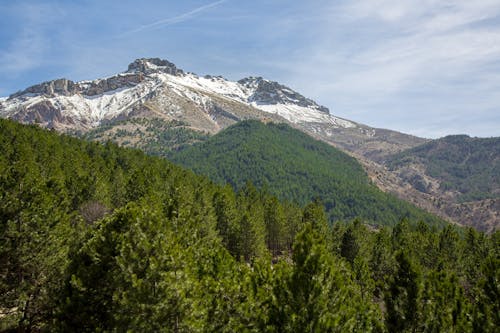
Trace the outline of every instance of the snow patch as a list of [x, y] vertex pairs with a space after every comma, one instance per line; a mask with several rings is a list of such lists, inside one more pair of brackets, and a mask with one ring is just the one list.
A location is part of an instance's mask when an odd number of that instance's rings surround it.
[[[94, 96], [79, 95], [48, 97], [41, 95], [28, 96], [27, 94], [12, 99], [1, 98], [0, 115], [7, 116], [45, 100], [49, 101], [60, 110], [63, 114], [70, 115], [76, 119], [97, 126], [102, 120], [113, 118], [128, 110], [134, 104], [145, 100], [156, 90], [161, 87], [167, 88], [184, 98], [188, 99], [205, 109], [209, 108], [212, 104], [212, 95], [214, 95], [251, 106], [265, 112], [276, 114], [293, 123], [317, 123], [328, 124], [334, 127], [350, 128], [358, 126], [354, 123], [334, 116], [311, 107], [300, 106], [294, 103], [299, 102], [291, 99], [285, 103], [277, 104], [264, 104], [250, 101], [251, 97], [257, 88], [256, 82], [251, 82], [246, 85], [227, 80], [221, 77], [200, 77], [191, 73], [179, 76], [156, 72], [146, 76], [145, 80], [133, 86], [123, 87]], [[182, 111], [178, 105], [173, 105], [171, 101], [165, 101], [170, 103], [169, 112], [176, 114]], [[86, 87], [101, 80], [77, 82], [82, 87]], [[287, 88], [282, 90], [293, 95], [293, 90]], [[148, 63], [149, 68], [153, 69], [160, 66]], [[130, 75], [130, 73], [121, 73], [120, 76]]]
[[290, 104], [283, 104], [265, 105], [254, 103], [252, 103], [253, 106], [265, 112], [276, 114], [284, 118], [293, 123], [323, 123], [330, 124], [336, 127], [350, 128], [356, 126], [354, 123], [316, 110], [311, 108]]

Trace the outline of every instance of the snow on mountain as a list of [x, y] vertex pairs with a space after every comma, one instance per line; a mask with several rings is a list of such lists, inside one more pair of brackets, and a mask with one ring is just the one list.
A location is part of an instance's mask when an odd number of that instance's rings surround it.
[[97, 80], [76, 82], [64, 79], [55, 80], [39, 84], [0, 100], [0, 116], [11, 118], [24, 122], [37, 122], [49, 127], [75, 127], [82, 129], [96, 127], [104, 121], [127, 115], [136, 105], [146, 102], [166, 89], [203, 107], [210, 104], [214, 96], [253, 107], [265, 112], [278, 115], [295, 124], [308, 123], [319, 123], [335, 127], [349, 128], [356, 127], [355, 123], [330, 115], [328, 109], [303, 96], [284, 85], [258, 77], [250, 77], [234, 82], [219, 76], [210, 76], [200, 77], [191, 73], [185, 73], [170, 62], [156, 58], [150, 59], [138, 59], [129, 65], [127, 71], [111, 77]]
[[[102, 84], [103, 80], [76, 82], [76, 91], [68, 94], [58, 93], [49, 93], [45, 91], [37, 91], [32, 87], [20, 93], [15, 94], [0, 102], [0, 117], [10, 117], [23, 122], [39, 122], [51, 128], [56, 120], [60, 123], [61, 117], [66, 120], [71, 119], [69, 127], [74, 124], [84, 128], [96, 127], [105, 119], [111, 119], [125, 112], [137, 102], [145, 100], [149, 94], [160, 86], [162, 82], [153, 78], [137, 83], [128, 83], [113, 89], [95, 92], [93, 88]], [[116, 76], [106, 80], [115, 79], [120, 76]]]
[[170, 77], [167, 83], [179, 92], [179, 86], [189, 87], [196, 90], [219, 95], [240, 102], [247, 104], [266, 112], [278, 115], [293, 123], [303, 123], [312, 122], [328, 124], [333, 126], [346, 128], [355, 127], [356, 124], [347, 120], [330, 115], [328, 109], [319, 105], [288, 88], [277, 83], [260, 78], [249, 78], [243, 79], [237, 82], [229, 81], [221, 77], [210, 77], [212, 76], [199, 77], [193, 74], [189, 74], [182, 76]]

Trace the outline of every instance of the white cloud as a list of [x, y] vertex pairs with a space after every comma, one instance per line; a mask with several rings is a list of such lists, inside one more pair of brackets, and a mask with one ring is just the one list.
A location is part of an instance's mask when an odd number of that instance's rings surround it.
[[[294, 70], [287, 79], [305, 93], [318, 99], [332, 108], [332, 112], [345, 117], [356, 116], [356, 120], [383, 127], [389, 127], [399, 123], [394, 129], [408, 130], [406, 123], [413, 121], [414, 134], [419, 125], [422, 129], [417, 132], [422, 135], [427, 121], [429, 126], [428, 136], [433, 136], [437, 133], [467, 132], [486, 128], [498, 136], [500, 125], [497, 117], [496, 132], [489, 126], [479, 126], [480, 117], [464, 120], [468, 111], [488, 116], [500, 107], [500, 80], [490, 74], [500, 67], [500, 1], [415, 1], [361, 0], [333, 6], [321, 22], [327, 22], [321, 27], [315, 27], [325, 32], [302, 52], [301, 59], [292, 60], [285, 65]], [[413, 119], [412, 112], [419, 112], [419, 118]], [[450, 121], [448, 115], [454, 115], [456, 120]], [[440, 130], [432, 130], [433, 125]]]
[[[498, 61], [500, 57], [500, 27], [469, 27], [470, 24], [484, 20], [500, 13], [500, 1], [487, 1], [474, 6], [474, 2], [450, 1], [406, 1], [357, 1], [361, 5], [362, 10], [355, 6], [356, 10], [366, 16], [380, 17], [392, 20], [396, 18], [400, 19], [398, 26], [402, 32], [390, 38], [378, 40], [374, 46], [370, 45], [348, 61], [350, 63], [379, 68], [377, 71], [388, 73], [388, 76], [399, 78], [399, 82], [392, 83], [404, 90], [406, 84], [423, 79], [434, 79], [445, 78], [451, 75], [457, 76], [471, 71], [473, 66], [485, 63]], [[362, 76], [366, 75], [368, 80], [375, 83], [374, 89], [379, 91], [379, 80], [374, 80], [372, 71], [364, 71], [354, 76]], [[391, 3], [397, 9], [398, 15], [392, 14]], [[364, 23], [356, 21], [359, 25]], [[405, 4], [402, 8], [401, 2]]]
[[162, 27], [179, 23], [189, 20], [198, 15], [202, 12], [206, 11], [223, 3], [228, 0], [220, 0], [196, 8], [185, 13], [176, 16], [170, 17], [163, 19], [144, 25], [138, 27], [125, 33], [124, 35], [140, 32], [146, 30], [152, 30], [157, 29]]

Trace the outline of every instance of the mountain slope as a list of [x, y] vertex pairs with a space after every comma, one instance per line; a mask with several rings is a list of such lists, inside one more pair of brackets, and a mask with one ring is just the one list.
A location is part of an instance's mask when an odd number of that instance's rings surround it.
[[360, 161], [372, 180], [381, 188], [449, 220], [480, 226], [483, 222], [490, 223], [498, 221], [499, 203], [494, 198], [460, 204], [449, 200], [447, 192], [436, 191], [432, 194], [421, 192], [401, 173], [388, 170], [382, 163], [395, 154], [431, 141], [394, 131], [374, 128], [334, 116], [323, 106], [279, 83], [257, 77], [249, 77], [233, 82], [218, 76], [201, 76], [181, 70], [169, 61], [153, 58], [132, 61], [125, 72], [106, 78], [89, 81], [74, 82], [66, 79], [60, 79], [42, 83], [13, 94], [7, 98], [0, 98], [0, 117], [13, 119], [25, 123], [35, 123], [41, 126], [89, 139], [102, 141], [111, 140], [123, 146], [138, 148], [155, 155], [166, 156], [171, 149], [182, 149], [187, 145], [201, 141], [242, 120], [253, 119], [287, 124], [309, 135], [350, 153]]
[[481, 229], [492, 231], [500, 226], [500, 138], [472, 138], [465, 135], [458, 135], [441, 138], [402, 152], [388, 158], [385, 165], [401, 179], [418, 191], [427, 195], [441, 199], [434, 203], [454, 219], [459, 221], [463, 224], [472, 225]]
[[[392, 170], [399, 170], [403, 172], [402, 168], [412, 166], [423, 166], [426, 175], [440, 181], [439, 186], [440, 190], [454, 192], [457, 202], [462, 202], [500, 197], [500, 138], [473, 138], [463, 135], [449, 136], [436, 140], [403, 152], [389, 158], [386, 163]], [[431, 185], [421, 181], [418, 186], [424, 193]]]
[[304, 204], [317, 197], [323, 201], [331, 220], [348, 219], [359, 217], [372, 223], [392, 225], [406, 216], [416, 219], [423, 219], [430, 223], [439, 224], [439, 219], [377, 189], [370, 181], [360, 164], [352, 157], [322, 142], [316, 140], [284, 124], [265, 124], [255, 121], [245, 121], [228, 128], [204, 142], [177, 152], [172, 152], [169, 157], [174, 161], [199, 173], [207, 175], [219, 183], [229, 182], [235, 189], [240, 189], [249, 181], [284, 199]]
[[110, 77], [91, 81], [74, 82], [66, 79], [60, 79], [42, 83], [13, 94], [7, 98], [0, 100], [0, 117], [13, 119], [24, 123], [37, 123], [42, 126], [63, 131], [78, 131], [85, 132], [101, 126], [107, 126], [133, 118], [156, 118], [168, 121], [174, 120], [184, 122], [195, 129], [213, 134], [228, 126], [245, 119], [270, 119], [276, 122], [286, 122], [309, 134], [343, 148], [371, 158], [379, 158], [424, 142], [427, 140], [396, 132], [373, 128], [331, 115], [326, 107], [322, 106], [281, 84], [258, 77], [248, 77], [235, 82], [220, 77], [208, 76], [201, 77], [191, 73], [186, 73], [168, 61], [155, 58], [138, 59], [129, 65], [127, 71]]

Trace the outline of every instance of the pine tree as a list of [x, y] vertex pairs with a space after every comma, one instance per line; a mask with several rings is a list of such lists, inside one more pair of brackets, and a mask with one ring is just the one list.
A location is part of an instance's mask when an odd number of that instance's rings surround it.
[[307, 223], [297, 237], [293, 250], [293, 265], [289, 270], [286, 265], [280, 266], [279, 277], [276, 281], [273, 291], [275, 298], [270, 318], [275, 332], [337, 332], [341, 331], [360, 332], [379, 331], [380, 327], [380, 315], [370, 300], [362, 301], [360, 292], [352, 281], [347, 269], [328, 252], [324, 237], [313, 227], [311, 223]]
[[443, 331], [456, 332], [471, 332], [471, 326], [469, 312], [470, 306], [459, 283], [455, 275], [442, 272], [433, 271], [425, 277], [425, 282], [419, 304], [419, 310], [418, 331], [427, 332], [439, 332]]
[[396, 254], [397, 269], [393, 280], [390, 284], [389, 289], [385, 297], [385, 301], [387, 309], [386, 322], [386, 326], [389, 332], [411, 332], [416, 328], [417, 324], [418, 313], [420, 274], [415, 266], [404, 252], [400, 251]]
[[240, 231], [238, 227], [239, 223], [238, 222], [239, 217], [236, 208], [236, 199], [234, 193], [228, 184], [224, 188], [214, 194], [213, 202], [217, 224], [217, 229], [224, 245], [232, 255], [237, 255], [238, 251], [238, 234]]
[[278, 256], [285, 248], [285, 241], [284, 237], [285, 225], [285, 215], [282, 207], [277, 198], [273, 197], [268, 197], [265, 202], [264, 207], [264, 217], [266, 229], [266, 239], [267, 247], [273, 256]]
[[342, 257], [344, 257], [349, 263], [353, 264], [359, 250], [359, 246], [352, 226], [345, 231], [345, 232], [342, 238], [340, 253]]

